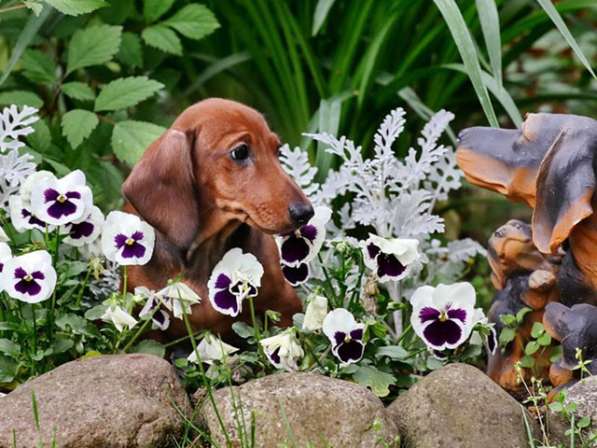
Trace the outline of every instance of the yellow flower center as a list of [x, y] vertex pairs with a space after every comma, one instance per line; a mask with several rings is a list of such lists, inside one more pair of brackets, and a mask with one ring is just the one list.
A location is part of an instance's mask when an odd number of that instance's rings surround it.
[[446, 312], [444, 311], [442, 311], [439, 317], [439, 319], [442, 323], [443, 322], [447, 320], [448, 320], [448, 316]]
[[131, 238], [128, 238], [125, 243], [126, 245], [131, 246], [135, 243], [135, 240]]
[[67, 198], [65, 195], [61, 194], [56, 198], [57, 202], [62, 203], [66, 202]]
[[28, 274], [28, 276], [27, 274], [24, 278], [24, 279], [26, 282], [30, 282], [34, 279], [33, 278], [32, 276]]
[[352, 339], [350, 335], [348, 334], [347, 334], [344, 339], [344, 342], [347, 343], [351, 341]]

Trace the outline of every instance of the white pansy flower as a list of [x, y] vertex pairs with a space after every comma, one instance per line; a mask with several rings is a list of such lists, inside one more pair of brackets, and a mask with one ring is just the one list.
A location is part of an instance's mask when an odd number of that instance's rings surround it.
[[109, 306], [101, 317], [102, 320], [109, 323], [112, 323], [119, 332], [122, 332], [125, 328], [132, 329], [137, 325], [138, 321], [126, 311], [122, 307], [115, 305], [111, 305], [113, 306]]
[[298, 369], [298, 361], [303, 358], [304, 352], [296, 336], [294, 329], [290, 328], [277, 335], [261, 340], [260, 343], [269, 361], [275, 368], [288, 371], [294, 371]]
[[52, 265], [52, 258], [47, 251], [40, 250], [23, 255], [8, 259], [4, 264], [0, 277], [0, 283], [8, 295], [13, 298], [28, 303], [38, 303], [47, 300], [52, 294], [56, 285], [57, 275]]
[[365, 324], [361, 323], [357, 323], [352, 314], [347, 310], [343, 308], [339, 308], [331, 311], [325, 317], [322, 328], [324, 333], [328, 338], [332, 346], [332, 353], [344, 364], [356, 363], [361, 359], [364, 353], [365, 344], [363, 343]]
[[397, 281], [406, 277], [409, 273], [409, 268], [419, 257], [418, 249], [419, 241], [415, 239], [404, 239], [400, 238], [388, 239], [382, 238], [376, 235], [370, 234], [368, 239], [363, 243], [363, 253], [365, 265], [377, 274], [380, 282]]
[[322, 330], [323, 322], [328, 312], [328, 301], [326, 297], [320, 296], [313, 296], [307, 306], [303, 322], [302, 329], [306, 331], [313, 331]]
[[207, 333], [198, 345], [197, 350], [192, 352], [187, 358], [190, 363], [198, 363], [197, 351], [198, 352], [201, 361], [210, 365], [217, 361], [222, 361], [229, 355], [238, 351], [238, 348], [232, 346], [224, 342], [219, 338], [209, 333]]

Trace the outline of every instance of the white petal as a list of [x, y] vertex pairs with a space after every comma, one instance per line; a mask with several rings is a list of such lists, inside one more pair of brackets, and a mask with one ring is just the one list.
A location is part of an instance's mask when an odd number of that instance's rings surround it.
[[308, 304], [306, 310], [302, 328], [306, 331], [314, 331], [322, 329], [323, 323], [328, 311], [328, 301], [326, 297], [320, 296], [314, 296]]
[[[202, 361], [208, 364], [211, 364], [215, 361], [221, 361], [228, 355], [237, 352], [239, 348], [237, 348], [225, 343], [220, 339], [209, 333], [208, 332], [198, 345], [197, 350]], [[197, 363], [197, 354], [194, 350], [187, 359], [191, 362]]]
[[71, 238], [70, 235], [64, 238], [64, 242], [75, 247], [81, 247], [87, 244], [93, 243], [101, 234], [105, 219], [103, 214], [97, 206], [93, 206], [89, 214], [73, 223], [74, 224], [79, 224], [83, 222], [90, 222], [94, 226], [92, 233], [88, 236], [86, 236], [76, 239]]
[[137, 320], [119, 306], [109, 307], [102, 316], [101, 319], [107, 322], [111, 322], [116, 328], [119, 332], [123, 331], [126, 326], [131, 329], [137, 324]]
[[58, 181], [54, 174], [48, 171], [41, 170], [34, 173], [29, 176], [21, 186], [19, 190], [19, 194], [24, 202], [27, 204], [30, 204], [32, 190], [37, 187], [40, 183], [44, 182], [53, 181], [51, 180]]
[[352, 314], [347, 310], [343, 308], [338, 308], [329, 312], [324, 319], [322, 327], [324, 333], [333, 344], [335, 343], [334, 336], [336, 332], [348, 333], [356, 329], [364, 328], [364, 324], [357, 324]]
[[[153, 254], [155, 243], [155, 230], [148, 224], [135, 215], [118, 211], [113, 211], [108, 214], [104, 225], [101, 239], [102, 251], [108, 260], [115, 262], [121, 265], [143, 265], [149, 262]], [[130, 237], [138, 231], [143, 233], [143, 239], [138, 242], [146, 248], [143, 257], [126, 258], [122, 256], [122, 250], [118, 248], [115, 242], [115, 237], [120, 234]]]

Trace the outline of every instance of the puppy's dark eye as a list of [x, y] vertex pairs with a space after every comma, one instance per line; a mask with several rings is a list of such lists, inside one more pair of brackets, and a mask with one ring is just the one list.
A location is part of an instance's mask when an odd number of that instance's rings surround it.
[[232, 149], [230, 153], [230, 157], [235, 161], [244, 161], [248, 159], [250, 154], [249, 146], [246, 144], [242, 144]]

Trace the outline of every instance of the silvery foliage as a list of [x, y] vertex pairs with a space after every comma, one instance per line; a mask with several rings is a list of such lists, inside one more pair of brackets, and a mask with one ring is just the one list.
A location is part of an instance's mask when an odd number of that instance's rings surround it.
[[37, 115], [37, 109], [27, 106], [20, 109], [15, 105], [4, 108], [0, 114], [0, 209], [8, 210], [8, 199], [10, 195], [17, 193], [21, 184], [28, 176], [34, 172], [36, 166], [33, 162], [33, 157], [29, 154], [20, 154], [18, 150], [26, 145], [20, 139], [35, 132], [31, 125], [40, 119]]
[[445, 282], [453, 281], [461, 276], [467, 261], [479, 253], [484, 254], [484, 249], [477, 243], [469, 239], [454, 241], [443, 247], [438, 240], [432, 239], [432, 235], [444, 232], [444, 220], [434, 213], [436, 202], [447, 199], [450, 192], [460, 188], [463, 174], [457, 166], [453, 149], [437, 142], [453, 118], [453, 114], [444, 110], [437, 112], [424, 127], [417, 141], [417, 148], [411, 146], [405, 159], [397, 158], [392, 147], [402, 133], [406, 121], [404, 108], [396, 108], [385, 117], [374, 137], [373, 157], [365, 159], [361, 146], [344, 136], [338, 138], [328, 133], [305, 134], [328, 147], [326, 151], [338, 157], [341, 163], [337, 170], [331, 170], [323, 184], [316, 183], [317, 168], [309, 163], [307, 153], [300, 148], [291, 149], [287, 144], [281, 148], [281, 161], [284, 167], [314, 203], [329, 205], [336, 197], [343, 196], [347, 201], [335, 214], [335, 220], [339, 227], [331, 226], [332, 238], [343, 238], [345, 231], [360, 226], [372, 227], [375, 233], [384, 237], [416, 238], [420, 240], [423, 253], [423, 260], [427, 265], [425, 278], [416, 278], [401, 292], [405, 296], [410, 289], [438, 278]]

